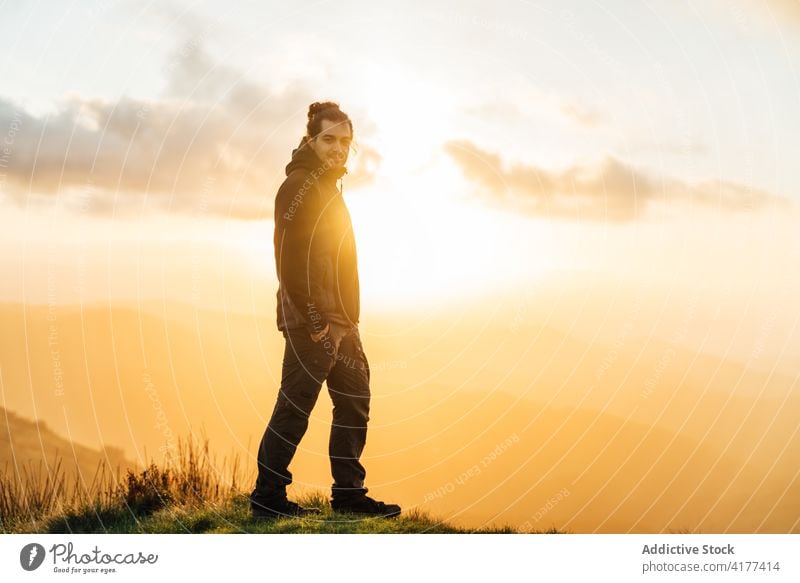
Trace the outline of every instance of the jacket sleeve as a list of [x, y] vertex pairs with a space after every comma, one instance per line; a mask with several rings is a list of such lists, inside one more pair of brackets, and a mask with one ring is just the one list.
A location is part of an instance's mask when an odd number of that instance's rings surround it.
[[274, 236], [276, 269], [279, 283], [303, 319], [309, 333], [323, 331], [328, 323], [320, 309], [321, 303], [313, 292], [320, 289], [319, 282], [311, 280], [318, 275], [309, 269], [309, 258], [314, 230], [318, 218], [314, 210], [316, 206], [313, 202], [314, 190], [306, 184], [304, 189], [304, 178], [302, 174], [289, 176], [279, 188], [275, 202], [275, 232]]

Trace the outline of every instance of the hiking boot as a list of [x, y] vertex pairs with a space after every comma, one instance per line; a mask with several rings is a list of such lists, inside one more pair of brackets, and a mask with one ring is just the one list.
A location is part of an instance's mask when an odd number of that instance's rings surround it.
[[256, 519], [269, 519], [287, 517], [302, 517], [312, 515], [321, 514], [320, 510], [316, 508], [309, 508], [303, 507], [287, 499], [278, 499], [274, 501], [264, 502], [253, 502], [251, 505], [252, 516]]
[[401, 507], [396, 504], [385, 504], [384, 502], [375, 500], [365, 495], [352, 500], [339, 501], [335, 500], [331, 501], [331, 506], [334, 511], [365, 515], [368, 516], [389, 518], [398, 516], [401, 512]]

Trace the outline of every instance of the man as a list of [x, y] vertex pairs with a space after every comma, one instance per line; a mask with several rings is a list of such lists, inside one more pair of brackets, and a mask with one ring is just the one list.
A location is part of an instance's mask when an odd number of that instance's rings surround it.
[[349, 212], [336, 183], [347, 171], [345, 165], [353, 135], [352, 124], [348, 116], [333, 102], [315, 102], [309, 108], [306, 134], [286, 167], [286, 178], [276, 195], [274, 245], [279, 288], [277, 294], [277, 324], [286, 341], [282, 367], [282, 379], [276, 404], [259, 448], [257, 484], [249, 499], [254, 517], [302, 516], [319, 511], [302, 507], [287, 499], [286, 488], [293, 480], [288, 467], [308, 426], [308, 419], [325, 380], [334, 405], [329, 450], [333, 478], [331, 507], [337, 511], [387, 517], [398, 516], [402, 510], [397, 504], [386, 504], [367, 496], [364, 481], [366, 472], [359, 459], [365, 446], [370, 399], [370, 371], [358, 329], [360, 302], [356, 249]]

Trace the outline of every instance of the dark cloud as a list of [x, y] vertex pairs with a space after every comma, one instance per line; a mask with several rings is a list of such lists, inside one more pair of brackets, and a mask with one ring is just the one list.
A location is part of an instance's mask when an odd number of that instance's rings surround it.
[[509, 208], [534, 215], [592, 220], [629, 221], [642, 216], [651, 204], [681, 202], [731, 211], [752, 210], [770, 205], [792, 206], [788, 199], [732, 182], [718, 181], [692, 184], [672, 178], [647, 175], [612, 157], [608, 157], [596, 166], [573, 166], [559, 172], [552, 171], [530, 164], [516, 164], [506, 168], [499, 155], [483, 150], [467, 140], [453, 140], [444, 145], [445, 152], [455, 160], [466, 177], [477, 185], [477, 194], [491, 204]]
[[[113, 211], [115, 202], [126, 196], [133, 198], [144, 193], [149, 197], [163, 197], [162, 207], [179, 211], [193, 204], [210, 182], [214, 185], [211, 196], [221, 198], [206, 205], [210, 212], [221, 212], [229, 216], [270, 215], [275, 190], [285, 176], [284, 168], [305, 127], [307, 104], [320, 99], [307, 85], [293, 84], [279, 94], [253, 83], [232, 67], [214, 63], [196, 38], [182, 45], [172, 54], [166, 66], [168, 77], [164, 95], [153, 102], [124, 97], [114, 102], [90, 98], [71, 98], [60, 102], [55, 114], [37, 116], [0, 97], [0, 133], [14, 127], [13, 139], [8, 141], [0, 169], [3, 181], [0, 186], [21, 204], [29, 195], [56, 195], [65, 191], [92, 189], [92, 197], [106, 196], [108, 201], [97, 200], [94, 209]], [[345, 179], [353, 186], [369, 181], [379, 155], [364, 144], [348, 166], [351, 172]], [[263, 197], [271, 198], [267, 206], [261, 203]]]

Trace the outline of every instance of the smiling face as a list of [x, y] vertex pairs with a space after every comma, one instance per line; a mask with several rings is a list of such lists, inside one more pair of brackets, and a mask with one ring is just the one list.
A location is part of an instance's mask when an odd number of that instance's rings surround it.
[[335, 122], [324, 118], [321, 123], [322, 129], [318, 135], [309, 140], [310, 145], [320, 159], [324, 162], [333, 166], [343, 166], [347, 162], [352, 136], [348, 122]]

